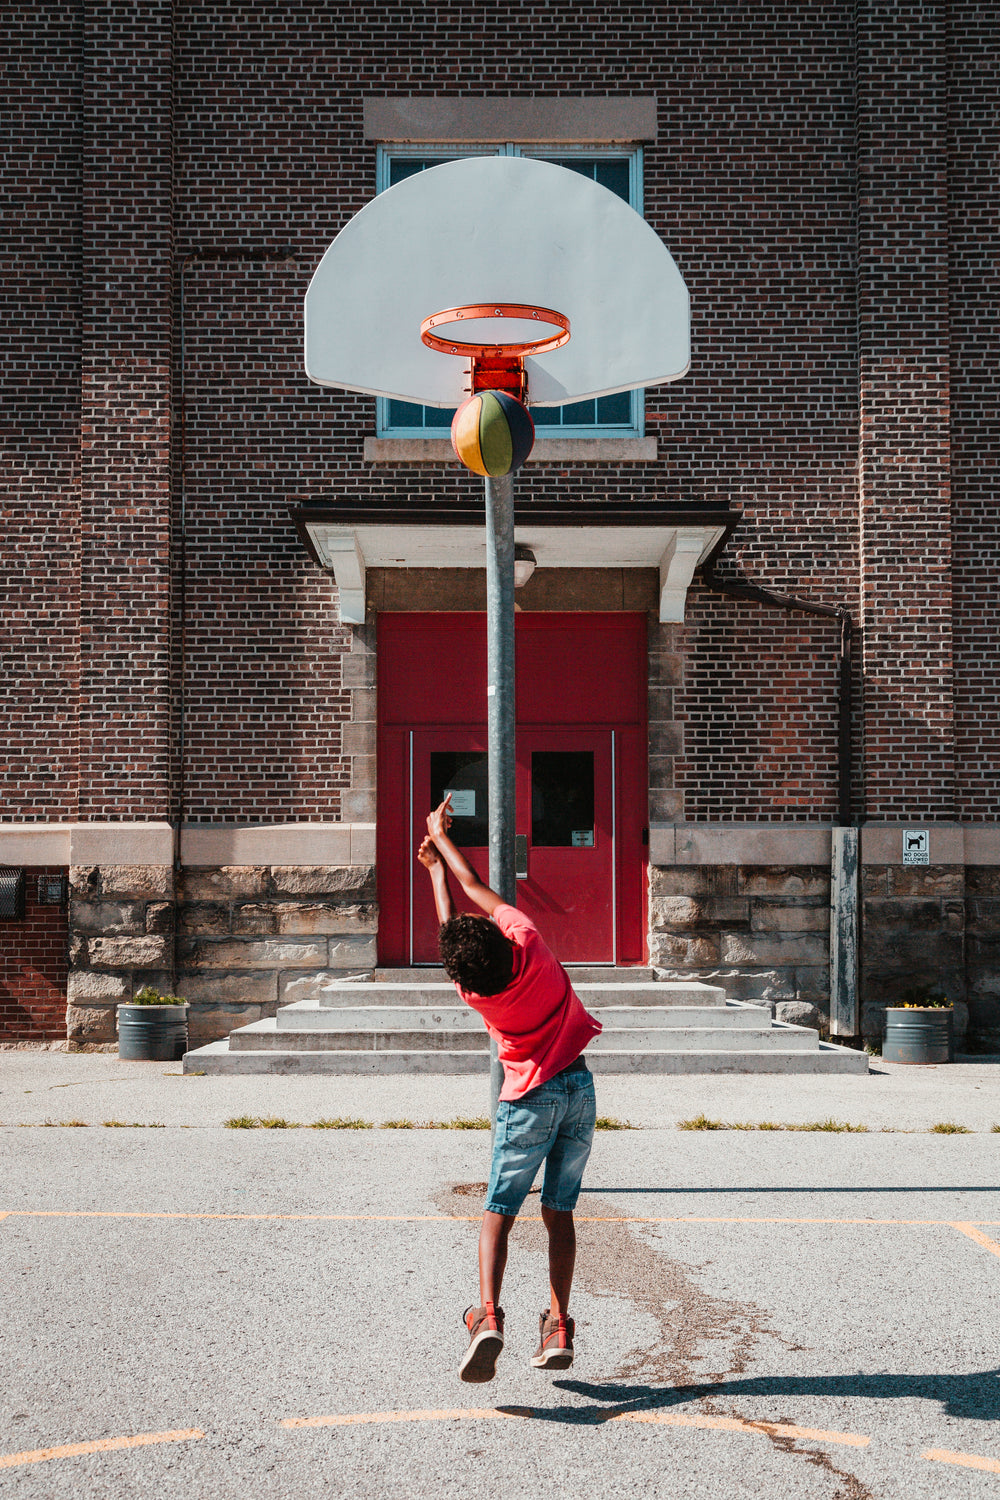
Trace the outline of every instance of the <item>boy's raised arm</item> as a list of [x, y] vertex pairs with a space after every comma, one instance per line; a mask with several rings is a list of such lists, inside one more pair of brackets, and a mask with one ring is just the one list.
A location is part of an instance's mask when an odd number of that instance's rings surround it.
[[[498, 905], [505, 904], [500, 896], [481, 881], [476, 871], [450, 838], [448, 831], [451, 822], [450, 793], [443, 801], [427, 818], [428, 836], [448, 868], [455, 876], [467, 896], [487, 914], [491, 915]], [[437, 887], [435, 883], [435, 897], [437, 900]]]

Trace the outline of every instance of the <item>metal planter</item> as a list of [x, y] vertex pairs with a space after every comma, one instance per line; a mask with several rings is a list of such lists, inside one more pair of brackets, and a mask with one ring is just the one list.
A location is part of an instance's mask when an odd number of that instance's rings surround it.
[[176, 1061], [182, 1058], [188, 1047], [188, 1005], [146, 1005], [122, 1004], [117, 1007], [119, 1047], [119, 1058], [136, 1060]]
[[918, 1065], [933, 1065], [952, 1062], [954, 1058], [954, 1024], [952, 1008], [929, 1007], [899, 1008], [889, 1007], [885, 1014], [885, 1037], [882, 1055], [884, 1061]]

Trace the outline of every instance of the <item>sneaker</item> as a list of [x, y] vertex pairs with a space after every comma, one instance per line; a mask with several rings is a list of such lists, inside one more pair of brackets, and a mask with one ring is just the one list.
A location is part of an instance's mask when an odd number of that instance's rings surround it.
[[531, 1366], [548, 1369], [562, 1370], [571, 1367], [574, 1358], [573, 1341], [575, 1326], [574, 1319], [556, 1317], [544, 1311], [540, 1316], [540, 1328], [539, 1347], [531, 1359]]
[[460, 1378], [467, 1383], [484, 1383], [493, 1379], [498, 1358], [503, 1346], [504, 1312], [488, 1302], [485, 1307], [469, 1307], [464, 1315], [464, 1321], [470, 1336], [470, 1343], [459, 1369]]

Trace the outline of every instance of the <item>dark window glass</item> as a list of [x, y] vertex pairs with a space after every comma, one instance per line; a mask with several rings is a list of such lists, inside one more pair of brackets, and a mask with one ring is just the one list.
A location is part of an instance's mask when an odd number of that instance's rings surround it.
[[592, 847], [594, 843], [594, 752], [578, 751], [532, 752], [531, 786], [532, 790], [532, 842], [534, 846], [559, 847]]
[[430, 807], [437, 807], [449, 790], [453, 793], [453, 822], [449, 833], [459, 847], [481, 847], [489, 844], [488, 775], [488, 759], [484, 752], [471, 751], [465, 752], [441, 751], [430, 753]]

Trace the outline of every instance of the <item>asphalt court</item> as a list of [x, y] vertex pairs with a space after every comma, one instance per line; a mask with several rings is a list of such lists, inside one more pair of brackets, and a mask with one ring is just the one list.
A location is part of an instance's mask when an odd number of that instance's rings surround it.
[[554, 1378], [529, 1368], [545, 1286], [544, 1240], [534, 1197], [514, 1233], [505, 1291], [507, 1343], [494, 1383], [476, 1388], [457, 1381], [462, 1309], [475, 1298], [475, 1241], [488, 1138], [477, 1132], [2, 1131], [0, 1250], [8, 1290], [0, 1351], [0, 1495], [47, 1496], [366, 1497], [591, 1492], [595, 1495], [893, 1497], [996, 1494], [1000, 1485], [1000, 1340], [1000, 1194], [996, 1189], [997, 1137], [739, 1135], [644, 1131], [599, 1137], [580, 1212], [576, 1365]]

